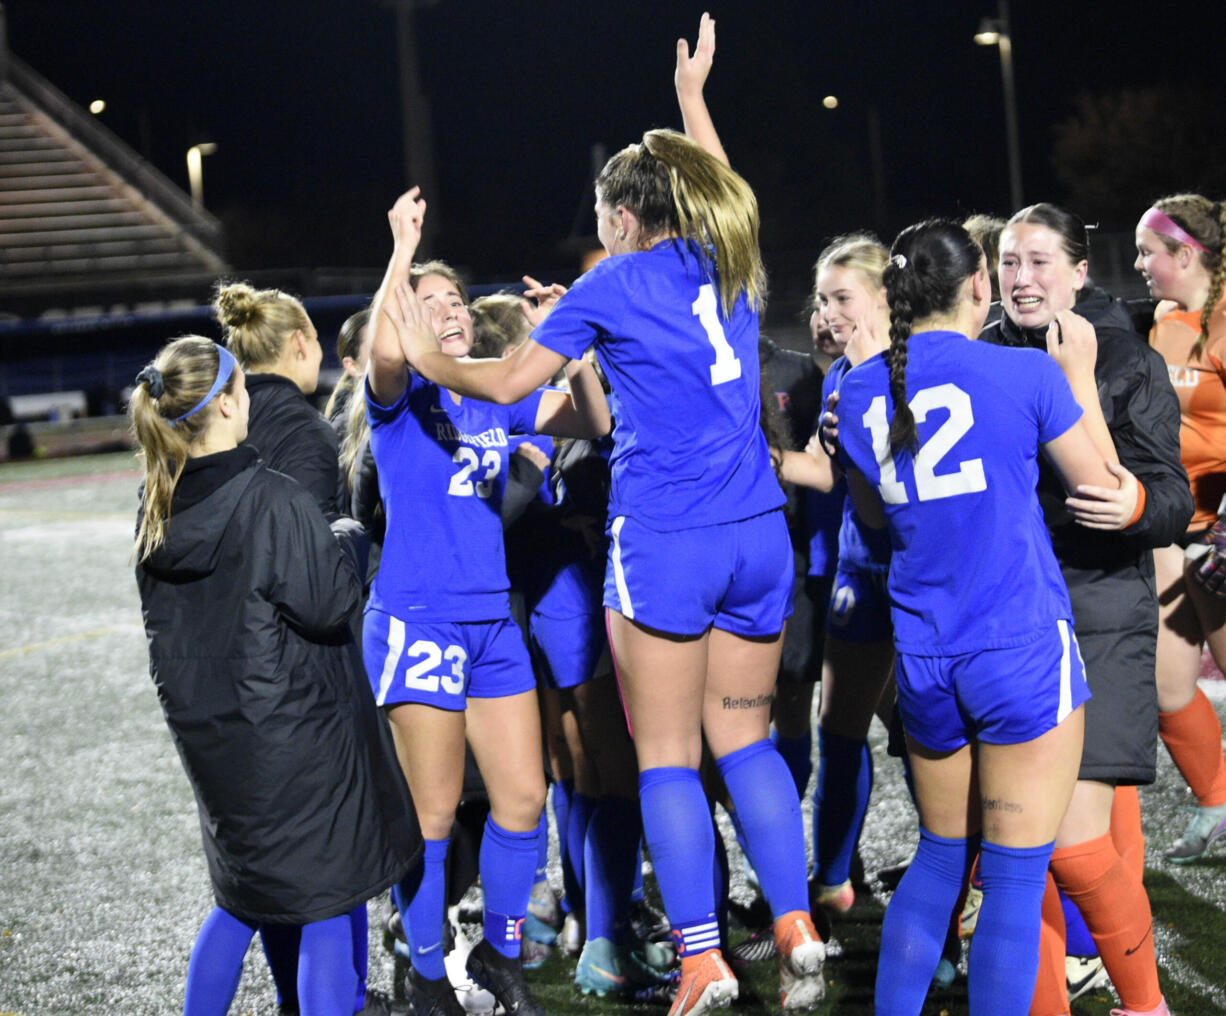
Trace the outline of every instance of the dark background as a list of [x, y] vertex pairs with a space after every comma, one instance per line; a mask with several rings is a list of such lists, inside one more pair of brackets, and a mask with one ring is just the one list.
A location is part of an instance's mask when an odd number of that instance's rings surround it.
[[[237, 269], [382, 265], [390, 248], [384, 213], [405, 183], [394, 13], [378, 0], [129, 0], [10, 0], [5, 4], [11, 50], [82, 105], [99, 96], [109, 104], [100, 120], [186, 189], [186, 147], [207, 139], [220, 147], [204, 161], [205, 205], [225, 223], [228, 258]], [[997, 13], [992, 2], [850, 3], [762, 0], [715, 5], [719, 43], [707, 99], [732, 161], [758, 192], [768, 264], [778, 276], [808, 266], [825, 239], [865, 226], [886, 236], [926, 214], [1010, 213], [999, 52], [971, 40], [981, 17]], [[588, 184], [593, 143], [616, 150], [653, 126], [680, 125], [672, 87], [675, 39], [695, 36], [702, 5], [641, 0], [599, 3], [552, 0], [441, 0], [415, 13], [421, 87], [430, 108], [438, 186], [426, 196], [439, 233], [432, 250], [485, 281], [574, 266], [562, 243], [572, 232], [592, 233]], [[1219, 3], [1183, 8], [1180, 24], [1157, 22], [1157, 8], [1092, 1], [1075, 3], [1015, 2], [1011, 8], [1026, 200], [1060, 200], [1108, 230], [1130, 232], [1137, 215], [1158, 195], [1188, 188], [1226, 197], [1226, 126], [1214, 65], [1225, 19]], [[885, 174], [884, 201], [874, 202], [867, 124], [869, 106], [879, 110]], [[835, 112], [819, 104], [831, 92], [842, 100]]]

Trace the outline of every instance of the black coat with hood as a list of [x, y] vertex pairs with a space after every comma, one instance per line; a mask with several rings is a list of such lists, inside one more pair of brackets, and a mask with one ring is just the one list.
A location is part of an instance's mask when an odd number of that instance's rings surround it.
[[249, 426], [246, 442], [255, 447], [268, 467], [291, 477], [313, 496], [321, 511], [331, 519], [338, 514], [339, 469], [337, 433], [322, 414], [315, 408], [292, 380], [277, 374], [252, 373], [245, 376], [250, 400]]
[[[1080, 292], [1074, 311], [1094, 324], [1098, 345], [1095, 373], [1100, 404], [1122, 465], [1145, 487], [1145, 508], [1136, 523], [1118, 532], [1092, 530], [1075, 523], [1065, 504], [1066, 493], [1055, 470], [1041, 457], [1038, 493], [1055, 552], [1070, 592], [1076, 634], [1093, 696], [1087, 706], [1085, 748], [1080, 778], [1134, 784], [1154, 781], [1157, 723], [1155, 676], [1157, 609], [1152, 549], [1168, 545], [1185, 530], [1192, 511], [1190, 487], [1179, 457], [1179, 407], [1164, 361], [1134, 330], [1127, 306], [1101, 289], [1088, 286]], [[979, 334], [982, 342], [1046, 349], [1046, 329], [1022, 329], [1006, 315]]]
[[289, 478], [265, 468], [249, 446], [190, 460], [177, 489], [165, 543], [136, 568], [149, 649], [151, 673], [172, 735], [196, 797], [207, 862], [218, 905], [253, 922], [304, 924], [343, 914], [402, 876], [420, 849], [420, 834], [386, 723], [375, 704], [347, 625], [362, 596], [354, 564], [333, 536], [310, 495]]

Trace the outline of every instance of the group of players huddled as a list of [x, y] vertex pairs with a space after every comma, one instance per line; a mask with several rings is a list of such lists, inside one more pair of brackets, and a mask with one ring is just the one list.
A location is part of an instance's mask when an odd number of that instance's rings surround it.
[[[812, 1011], [826, 993], [825, 937], [855, 902], [854, 860], [873, 781], [867, 734], [874, 713], [887, 724], [919, 817], [919, 844], [885, 911], [875, 1001], [879, 1016], [916, 1016], [933, 984], [949, 985], [974, 924], [967, 968], [971, 1014], [1068, 1015], [1071, 997], [1109, 977], [1125, 1014], [1168, 1014], [1156, 970], [1137, 786], [1153, 782], [1159, 734], [1199, 802], [1169, 861], [1194, 862], [1226, 831], [1226, 772], [1218, 716], [1196, 684], [1203, 643], [1226, 663], [1226, 440], [1226, 209], [1195, 194], [1160, 199], [1139, 218], [1136, 263], [1155, 299], [1126, 305], [1090, 283], [1086, 226], [1054, 204], [1029, 205], [1007, 220], [925, 221], [903, 230], [889, 248], [867, 233], [836, 238], [815, 266], [812, 357], [780, 349], [758, 334], [765, 284], [755, 194], [730, 167], [702, 97], [715, 49], [714, 22], [704, 14], [695, 50], [679, 41], [675, 82], [686, 133], [654, 129], [610, 159], [595, 182], [598, 238], [609, 255], [567, 289], [525, 277], [526, 294], [469, 301], [463, 281], [444, 262], [414, 262], [427, 205], [415, 187], [391, 207], [392, 255], [372, 307], [345, 324], [338, 347], [346, 372], [324, 418], [310, 406], [323, 350], [301, 302], [282, 292], [223, 283], [215, 303], [227, 342], [176, 338], [138, 375], [130, 412], [146, 465], [135, 556], [153, 679], [197, 801], [215, 901], [190, 955], [184, 1013], [226, 1013], [252, 936], [260, 933], [282, 1011], [324, 1016], [403, 1011], [450, 1016], [498, 1004], [511, 1016], [543, 1013], [524, 975], [556, 945], [578, 951], [574, 982], [586, 994], [666, 999], [671, 1016], [698, 1016], [737, 999], [740, 966], [774, 956], [783, 1011]], [[403, 1004], [366, 991], [367, 901], [390, 886], [407, 969]], [[726, 853], [712, 811], [726, 808], [772, 925], [728, 949]], [[448, 911], [480, 872], [484, 935], [458, 949]], [[800, 803], [813, 773], [812, 697], [821, 678], [811, 870]], [[547, 778], [565, 885], [561, 902], [547, 880]], [[667, 916], [654, 921], [641, 884], [646, 855]]]

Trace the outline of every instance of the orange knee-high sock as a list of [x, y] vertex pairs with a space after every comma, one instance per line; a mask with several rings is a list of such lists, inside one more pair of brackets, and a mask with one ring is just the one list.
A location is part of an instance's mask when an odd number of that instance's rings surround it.
[[1042, 925], [1040, 939], [1039, 964], [1035, 990], [1029, 1010], [1029, 1016], [1068, 1016], [1070, 1009], [1068, 995], [1065, 963], [1066, 947], [1066, 930], [1063, 909], [1053, 877], [1049, 870], [1042, 906]]
[[1116, 786], [1114, 793], [1110, 819], [1110, 831], [1112, 842], [1128, 869], [1139, 881], [1143, 881], [1145, 858], [1145, 839], [1142, 828], [1139, 796], [1136, 786]]
[[1113, 845], [1110, 833], [1098, 838], [1052, 852], [1051, 870], [1057, 884], [1077, 905], [1094, 939], [1105, 967], [1126, 1009], [1145, 1011], [1158, 1007], [1162, 1000], [1157, 974], [1150, 905], [1142, 883], [1131, 873]]
[[1188, 705], [1175, 712], [1159, 712], [1159, 732], [1172, 758], [1202, 807], [1213, 807], [1226, 803], [1226, 761], [1223, 756], [1222, 727], [1216, 712], [1200, 687]]

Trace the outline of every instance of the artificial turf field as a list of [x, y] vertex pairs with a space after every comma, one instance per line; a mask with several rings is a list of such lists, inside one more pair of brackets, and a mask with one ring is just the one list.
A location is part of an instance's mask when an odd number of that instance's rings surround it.
[[[211, 904], [192, 796], [163, 723], [149, 675], [130, 555], [137, 474], [130, 453], [63, 460], [0, 465], [0, 1016], [141, 1016], [179, 1012], [191, 939]], [[1176, 1016], [1209, 1016], [1226, 1012], [1226, 846], [1197, 864], [1180, 867], [1163, 863], [1159, 850], [1178, 836], [1186, 820], [1184, 790], [1164, 752], [1160, 752], [1159, 781], [1141, 793], [1150, 860], [1146, 880], [1152, 900], [1164, 991]], [[881, 918], [887, 895], [873, 874], [910, 856], [917, 830], [895, 760], [887, 758], [875, 727], [876, 783], [861, 850], [871, 889], [835, 927], [827, 1000], [818, 1012], [869, 1016]], [[549, 1013], [665, 1012], [662, 1006], [582, 998], [571, 986], [572, 961], [556, 955], [530, 979]], [[250, 953], [232, 1014], [275, 1014], [272, 987], [257, 945]], [[776, 1012], [774, 963], [763, 963], [743, 974], [740, 1012]], [[390, 992], [391, 966], [375, 924], [383, 906], [372, 903], [371, 984]], [[924, 1013], [957, 1016], [967, 1011], [964, 979], [931, 999]], [[1075, 1016], [1105, 1016], [1115, 1000], [1104, 992], [1073, 1003]], [[1220, 712], [1226, 711], [1221, 681], [1208, 686]], [[744, 882], [734, 877], [734, 899], [747, 900]]]

